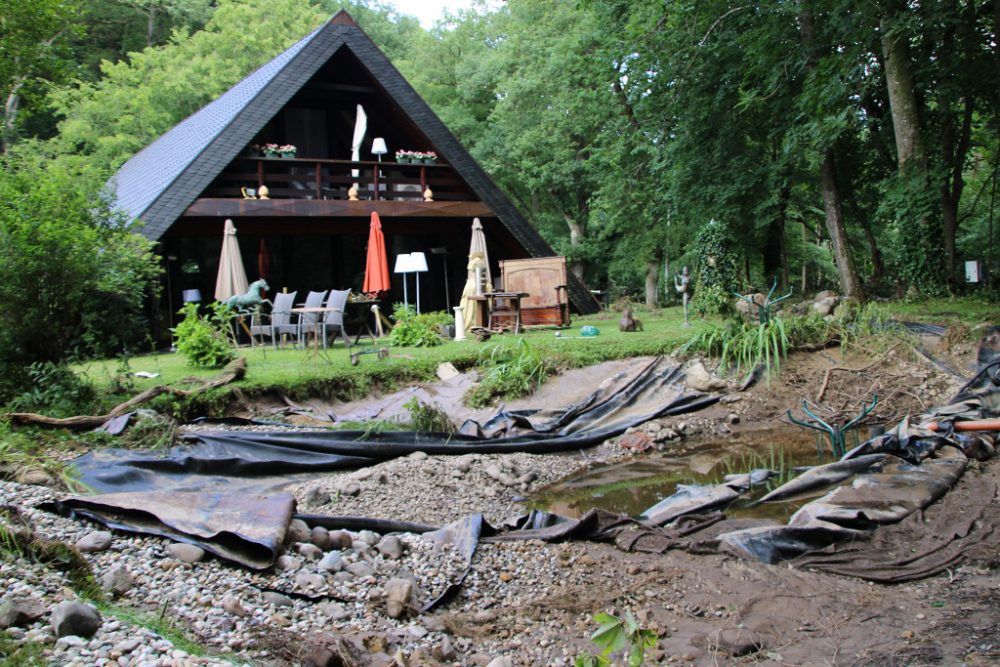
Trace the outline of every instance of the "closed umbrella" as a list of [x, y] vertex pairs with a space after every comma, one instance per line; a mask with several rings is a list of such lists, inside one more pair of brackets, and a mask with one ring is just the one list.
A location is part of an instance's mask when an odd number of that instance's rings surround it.
[[248, 283], [236, 236], [236, 230], [232, 220], [227, 218], [225, 225], [223, 241], [215, 292], [215, 298], [219, 301], [224, 301], [234, 295], [245, 294], [248, 290]]
[[[360, 160], [360, 150], [367, 128], [367, 117], [362, 105], [357, 105], [356, 121], [352, 143], [352, 150], [351, 159], [356, 162]], [[353, 178], [358, 178], [359, 174], [359, 170], [353, 169], [351, 174]]]
[[478, 217], [473, 222], [469, 256], [467, 279], [463, 292], [461, 302], [465, 330], [468, 331], [475, 325], [477, 304], [477, 300], [472, 298], [482, 293], [492, 291], [493, 287], [490, 265], [482, 224]]
[[379, 294], [391, 289], [385, 243], [379, 216], [377, 212], [371, 212], [370, 230], [367, 253], [365, 279], [363, 285], [363, 292], [367, 294]]
[[492, 278], [489, 259], [483, 227], [478, 217], [473, 220], [470, 248], [469, 254], [470, 258], [477, 254], [482, 257], [485, 265], [485, 273], [486, 283], [492, 285]]

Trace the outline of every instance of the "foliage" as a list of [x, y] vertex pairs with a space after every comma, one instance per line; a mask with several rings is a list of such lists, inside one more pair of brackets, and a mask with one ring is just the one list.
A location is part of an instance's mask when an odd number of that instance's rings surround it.
[[136, 234], [109, 211], [108, 205], [96, 194], [92, 183], [82, 183], [72, 174], [42, 160], [16, 158], [8, 154], [0, 165], [0, 314], [0, 401], [27, 382], [26, 367], [34, 362], [61, 362], [73, 357], [114, 354], [141, 341], [146, 329], [143, 307], [158, 271], [151, 243]]
[[577, 657], [574, 662], [574, 667], [603, 667], [612, 665], [611, 656], [621, 650], [627, 657], [627, 666], [632, 667], [640, 667], [644, 661], [646, 651], [655, 648], [658, 638], [653, 630], [641, 628], [631, 612], [625, 612], [624, 619], [608, 613], [598, 613], [592, 620], [600, 626], [591, 636], [591, 640], [601, 651], [597, 654], [587, 654]]
[[780, 372], [781, 359], [787, 356], [789, 345], [782, 318], [775, 317], [765, 323], [751, 324], [730, 324], [726, 326], [712, 325], [696, 333], [679, 351], [682, 356], [698, 353], [720, 357], [720, 370], [744, 371], [749, 372], [761, 365], [769, 375], [772, 371]]
[[732, 298], [731, 293], [737, 286], [736, 254], [733, 245], [733, 237], [731, 232], [725, 225], [711, 219], [699, 232], [694, 243], [698, 257], [697, 277], [693, 304], [696, 312], [703, 315], [718, 315], [732, 313]]
[[453, 425], [445, 413], [432, 404], [424, 403], [414, 396], [410, 401], [404, 403], [403, 407], [411, 413], [410, 425], [413, 430], [419, 433], [451, 433], [455, 430]]
[[16, 642], [9, 634], [7, 630], [1, 630], [0, 635], [0, 663], [7, 667], [39, 667], [46, 664], [43, 652], [45, 645], [40, 643], [31, 641], [20, 643]]
[[200, 317], [198, 303], [187, 303], [180, 312], [185, 318], [173, 329], [174, 343], [178, 351], [186, 357], [190, 365], [199, 368], [220, 368], [236, 357], [233, 343], [230, 338], [230, 327], [234, 313], [229, 307], [216, 302], [207, 307], [211, 310], [206, 317]]
[[467, 392], [464, 399], [465, 403], [471, 407], [485, 407], [496, 397], [515, 398], [529, 394], [544, 383], [551, 368], [551, 362], [527, 342], [526, 338], [520, 337], [514, 345], [506, 342], [491, 345], [480, 351], [479, 362], [483, 376], [479, 384]]
[[393, 317], [395, 323], [389, 337], [390, 345], [401, 347], [429, 347], [440, 345], [443, 341], [432, 322], [436, 322], [436, 315], [432, 314], [422, 315], [417, 315], [413, 307], [400, 304], [394, 306]]
[[96, 393], [94, 387], [74, 373], [68, 366], [45, 362], [36, 362], [28, 367], [27, 373], [31, 383], [31, 388], [15, 397], [10, 403], [10, 408], [14, 411], [43, 413], [53, 417], [66, 417], [83, 414], [90, 414], [95, 407], [96, 401]]

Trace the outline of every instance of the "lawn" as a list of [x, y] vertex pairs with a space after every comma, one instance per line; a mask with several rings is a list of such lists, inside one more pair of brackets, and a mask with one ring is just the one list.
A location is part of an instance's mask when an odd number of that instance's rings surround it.
[[[530, 329], [521, 336], [500, 335], [483, 344], [473, 339], [426, 348], [391, 347], [387, 358], [380, 360], [374, 355], [363, 355], [355, 367], [341, 342], [324, 352], [288, 347], [276, 350], [268, 346], [239, 348], [239, 355], [247, 359], [247, 377], [231, 385], [250, 397], [276, 391], [293, 399], [310, 396], [338, 399], [358, 398], [376, 390], [389, 390], [407, 382], [431, 379], [440, 363], [450, 362], [462, 370], [476, 365], [484, 351], [487, 355], [494, 345], [512, 345], [522, 338], [554, 367], [580, 367], [608, 360], [673, 352], [708, 322], [692, 317], [692, 327], [684, 327], [681, 307], [672, 307], [653, 311], [637, 310], [645, 326], [642, 332], [622, 333], [617, 328], [618, 314], [613, 312], [575, 317], [569, 329]], [[982, 298], [928, 300], [920, 303], [894, 302], [880, 305], [899, 319], [946, 324], [961, 323], [968, 325], [996, 320], [1000, 312], [996, 304]], [[195, 369], [187, 365], [185, 357], [174, 352], [134, 357], [128, 361], [130, 372], [145, 371], [160, 374], [155, 379], [134, 378], [129, 394], [163, 383], [181, 387], [192, 384], [194, 379], [211, 377], [218, 371]], [[121, 361], [111, 359], [86, 363], [75, 368], [106, 393], [109, 405], [123, 398], [125, 393], [108, 391], [121, 376]], [[192, 407], [153, 405], [177, 414], [191, 415], [190, 409], [209, 412], [227, 402], [229, 387], [207, 392]], [[583, 325], [595, 325], [601, 334], [592, 338], [579, 337]], [[365, 341], [355, 349], [372, 349]]]
[[[638, 312], [645, 325], [644, 332], [622, 333], [617, 328], [618, 313], [576, 317], [568, 329], [530, 329], [520, 336], [499, 335], [482, 344], [473, 338], [465, 341], [448, 341], [438, 346], [426, 348], [391, 347], [387, 358], [380, 360], [374, 354], [361, 356], [358, 366], [352, 366], [347, 351], [339, 341], [327, 351], [304, 350], [291, 346], [275, 350], [271, 346], [241, 347], [238, 353], [247, 360], [247, 376], [233, 385], [250, 396], [270, 392], [280, 392], [292, 398], [312, 395], [333, 398], [359, 397], [374, 389], [388, 389], [405, 382], [432, 378], [440, 362], [450, 362], [460, 369], [475, 366], [482, 352], [496, 345], [513, 345], [520, 337], [558, 367], [580, 367], [611, 359], [670, 353], [689, 338], [701, 322], [683, 328], [681, 308], [667, 308], [652, 313]], [[133, 378], [132, 391], [137, 392], [159, 384], [181, 386], [216, 375], [218, 371], [191, 368], [181, 354], [160, 353], [134, 357], [129, 360], [129, 371], [157, 373], [155, 378]], [[97, 386], [107, 390], [121, 378], [121, 360], [107, 359], [79, 365], [74, 369]], [[591, 338], [579, 337], [583, 325], [597, 326], [601, 335]], [[363, 340], [351, 350], [372, 349], [371, 344]]]

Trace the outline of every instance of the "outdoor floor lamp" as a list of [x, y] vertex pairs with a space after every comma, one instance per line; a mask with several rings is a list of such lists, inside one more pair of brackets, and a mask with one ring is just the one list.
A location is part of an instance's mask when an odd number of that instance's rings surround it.
[[404, 305], [408, 307], [408, 282], [406, 273], [416, 273], [416, 283], [417, 287], [416, 302], [416, 312], [420, 314], [420, 292], [419, 273], [428, 271], [425, 253], [421, 252], [414, 252], [409, 254], [401, 254], [397, 255], [394, 269], [394, 273], [402, 274], [404, 282]]

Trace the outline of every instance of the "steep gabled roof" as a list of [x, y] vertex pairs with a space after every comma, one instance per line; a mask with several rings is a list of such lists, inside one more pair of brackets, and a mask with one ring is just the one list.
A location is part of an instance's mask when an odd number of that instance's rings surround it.
[[[124, 164], [112, 180], [118, 208], [143, 221], [143, 235], [158, 240], [233, 159], [339, 49], [348, 49], [384, 91], [422, 132], [444, 158], [532, 256], [552, 256], [552, 250], [393, 65], [343, 9], [331, 19], [219, 97], [175, 126]], [[571, 276], [570, 295], [575, 305], [584, 312], [596, 311], [596, 302], [581, 282]]]

